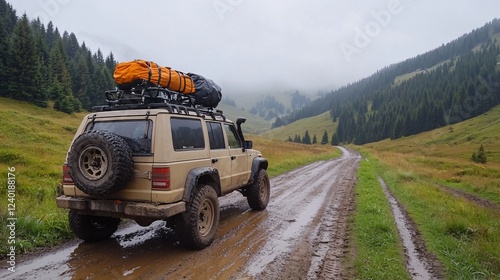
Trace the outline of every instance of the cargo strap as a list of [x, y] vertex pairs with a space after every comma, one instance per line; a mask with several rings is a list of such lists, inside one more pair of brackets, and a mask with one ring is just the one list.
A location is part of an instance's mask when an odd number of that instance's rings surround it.
[[146, 62], [146, 63], [148, 67], [148, 82], [151, 82], [152, 72], [152, 70], [150, 62]]

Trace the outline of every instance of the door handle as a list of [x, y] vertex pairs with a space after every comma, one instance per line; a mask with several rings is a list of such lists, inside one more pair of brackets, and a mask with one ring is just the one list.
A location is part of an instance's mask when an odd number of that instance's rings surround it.
[[217, 163], [219, 160], [215, 158], [211, 160], [213, 164], [214, 163]]
[[236, 156], [231, 156], [231, 160], [235, 160], [236, 158]]

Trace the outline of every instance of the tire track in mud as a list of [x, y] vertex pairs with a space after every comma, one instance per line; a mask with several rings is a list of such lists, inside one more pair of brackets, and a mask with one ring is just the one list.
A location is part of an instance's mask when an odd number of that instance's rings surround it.
[[[355, 152], [341, 148], [344, 154], [341, 158], [312, 165], [285, 175], [287, 180], [277, 178], [275, 187], [279, 197], [273, 200], [280, 208], [278, 212], [272, 206], [268, 208], [277, 224], [272, 228], [268, 229], [272, 234], [273, 238], [268, 240], [253, 259], [247, 264], [246, 273], [242, 275], [256, 279], [338, 279], [342, 271], [341, 260], [345, 252], [346, 229], [350, 206], [353, 202], [356, 172], [360, 156]], [[301, 176], [309, 171], [308, 180], [298, 183], [292, 179], [297, 176]], [[290, 222], [285, 224], [279, 222], [280, 216], [282, 220]], [[280, 192], [281, 188], [288, 191]]]
[[500, 212], [500, 205], [487, 199], [479, 197], [466, 191], [441, 184], [434, 184], [436, 187], [456, 197], [460, 197], [466, 200], [474, 203], [482, 207], [484, 207], [490, 209], [494, 211]]
[[378, 180], [389, 202], [399, 234], [400, 239], [404, 248], [406, 260], [406, 267], [412, 279], [418, 280], [438, 279], [437, 273], [439, 265], [436, 260], [427, 250], [423, 241], [420, 237], [416, 227], [403, 209], [399, 205], [396, 199], [382, 178], [379, 175]]

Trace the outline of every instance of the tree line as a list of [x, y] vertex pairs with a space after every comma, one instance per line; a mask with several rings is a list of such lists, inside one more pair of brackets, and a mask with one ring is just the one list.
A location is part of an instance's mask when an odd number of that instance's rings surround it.
[[500, 103], [500, 43], [496, 39], [500, 33], [500, 20], [496, 19], [483, 26], [449, 43], [427, 53], [385, 68], [366, 78], [333, 91], [324, 97], [314, 100], [311, 104], [278, 119], [273, 126], [281, 126], [300, 119], [317, 115], [329, 110], [333, 122], [338, 122], [337, 132], [332, 136], [332, 144], [347, 143], [362, 144], [389, 138], [393, 139], [418, 133], [465, 120], [482, 114]]
[[[311, 139], [310, 135], [308, 130], [306, 130], [303, 137], [297, 134], [296, 133], [293, 139], [290, 135], [286, 141], [290, 142], [306, 144], [313, 145], [318, 143], [318, 141], [316, 136], [314, 133], [312, 140]], [[324, 145], [329, 143], [329, 139], [327, 131], [325, 130], [321, 140], [321, 144]], [[332, 139], [331, 144], [334, 145], [338, 145], [334, 143], [335, 139], [333, 136]]]
[[116, 63], [112, 52], [105, 58], [99, 49], [96, 53], [91, 52], [84, 43], [80, 44], [74, 34], [64, 31], [62, 36], [58, 29], [50, 22], [45, 26], [39, 19], [29, 20], [26, 14], [18, 17], [15, 10], [4, 0], [0, 0], [0, 96], [26, 101], [41, 107], [47, 107], [50, 101], [54, 102], [54, 109], [68, 113], [79, 111], [83, 109], [90, 110], [92, 106], [104, 103], [105, 99], [103, 92], [114, 87], [115, 83], [112, 76]]

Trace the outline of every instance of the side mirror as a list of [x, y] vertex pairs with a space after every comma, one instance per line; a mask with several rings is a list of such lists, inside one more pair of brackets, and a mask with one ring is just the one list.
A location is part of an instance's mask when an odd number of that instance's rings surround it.
[[253, 142], [251, 141], [245, 141], [244, 144], [244, 149], [252, 149], [253, 147]]

